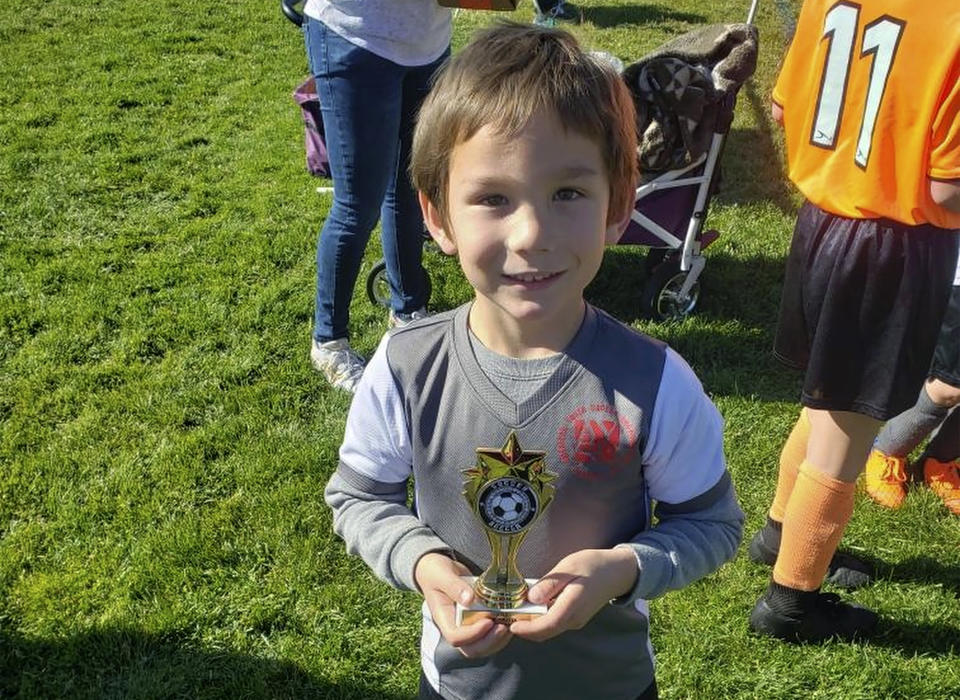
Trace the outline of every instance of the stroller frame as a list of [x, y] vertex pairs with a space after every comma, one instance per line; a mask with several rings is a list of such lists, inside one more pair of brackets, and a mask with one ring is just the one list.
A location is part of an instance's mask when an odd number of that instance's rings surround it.
[[[649, 258], [648, 270], [652, 273], [645, 290], [643, 308], [645, 314], [658, 320], [685, 316], [693, 310], [698, 297], [698, 279], [705, 266], [705, 259], [700, 253], [720, 235], [715, 230], [701, 233], [716, 167], [725, 137], [721, 134], [713, 134], [709, 151], [691, 164], [679, 170], [669, 171], [637, 188], [635, 198], [635, 208], [631, 213], [631, 221], [644, 229], [641, 240], [623, 242], [645, 245], [658, 252]], [[656, 192], [685, 187], [697, 187], [695, 200], [683, 240], [636, 208], [642, 200]], [[655, 274], [662, 265], [674, 265], [674, 258], [667, 253], [681, 250], [677, 272], [684, 273], [678, 289], [678, 275]], [[702, 166], [703, 170], [699, 174], [687, 175]]]
[[[692, 312], [699, 298], [699, 279], [707, 262], [701, 252], [721, 235], [715, 230], [702, 231], [719, 161], [732, 120], [736, 99], [735, 93], [728, 98], [729, 103], [725, 105], [729, 118], [721, 123], [712, 135], [708, 150], [693, 162], [679, 169], [667, 171], [637, 187], [631, 221], [621, 243], [643, 245], [650, 248], [647, 260], [648, 276], [641, 299], [641, 310], [644, 315], [655, 320], [681, 319]], [[675, 230], [670, 230], [654, 219], [653, 215], [640, 209], [642, 201], [669, 190], [695, 187], [692, 208], [681, 239]], [[752, 0], [745, 24], [753, 24], [759, 0]]]

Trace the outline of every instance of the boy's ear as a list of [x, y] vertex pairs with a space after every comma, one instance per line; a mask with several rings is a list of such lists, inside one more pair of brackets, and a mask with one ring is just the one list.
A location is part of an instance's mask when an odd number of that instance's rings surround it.
[[605, 243], [608, 245], [613, 245], [617, 243], [630, 223], [630, 219], [633, 209], [634, 200], [630, 199], [625, 209], [618, 217], [615, 213], [612, 219], [608, 222], [605, 234]]
[[455, 255], [457, 251], [456, 245], [453, 238], [449, 232], [443, 216], [423, 191], [418, 191], [418, 198], [425, 223], [430, 234], [433, 239], [445, 254], [450, 255]]

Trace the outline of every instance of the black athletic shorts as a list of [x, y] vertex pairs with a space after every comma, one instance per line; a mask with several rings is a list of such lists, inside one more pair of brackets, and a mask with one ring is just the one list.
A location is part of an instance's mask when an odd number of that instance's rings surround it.
[[952, 386], [960, 388], [960, 283], [953, 285], [947, 310], [944, 316], [930, 371], [930, 376], [941, 380]]
[[955, 273], [960, 232], [926, 225], [911, 226], [883, 219], [848, 219], [827, 213], [807, 202], [799, 212], [787, 261], [774, 354], [787, 365], [806, 370], [800, 403], [814, 409], [858, 412], [883, 421], [912, 406], [928, 374]]

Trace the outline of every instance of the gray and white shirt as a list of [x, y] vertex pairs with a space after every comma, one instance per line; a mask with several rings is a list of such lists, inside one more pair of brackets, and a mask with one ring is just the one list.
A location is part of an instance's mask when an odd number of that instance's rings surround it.
[[[525, 450], [545, 451], [547, 469], [556, 475], [554, 500], [532, 527], [518, 553], [518, 567], [528, 577], [541, 577], [566, 555], [586, 548], [630, 547], [637, 558], [639, 574], [633, 591], [600, 611], [583, 629], [569, 631], [541, 645], [517, 638], [490, 659], [467, 659], [445, 642], [423, 605], [422, 664], [427, 679], [446, 698], [576, 697], [635, 698], [654, 680], [646, 600], [685, 586], [710, 573], [734, 555], [741, 538], [743, 519], [723, 458], [722, 419], [690, 368], [674, 351], [589, 306], [579, 332], [542, 385], [517, 404], [481, 368], [471, 348], [468, 325], [469, 304], [400, 329], [385, 337], [364, 373], [351, 406], [338, 468], [327, 486], [326, 499], [334, 513], [334, 529], [345, 541], [349, 552], [360, 555], [380, 578], [397, 588], [416, 590], [413, 573], [419, 557], [430, 551], [448, 551], [477, 574], [490, 563], [490, 545], [463, 494], [464, 470], [476, 464], [478, 448], [500, 448], [512, 430]], [[407, 500], [407, 481], [413, 478], [416, 514]]]

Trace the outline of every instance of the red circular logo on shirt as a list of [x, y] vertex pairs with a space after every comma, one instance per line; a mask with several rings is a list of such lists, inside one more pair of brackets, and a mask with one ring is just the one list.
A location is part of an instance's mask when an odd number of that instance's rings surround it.
[[560, 462], [573, 465], [574, 474], [582, 478], [592, 480], [610, 478], [620, 471], [631, 458], [631, 451], [636, 449], [637, 437], [635, 427], [612, 406], [607, 404], [592, 404], [580, 407], [568, 415], [565, 423], [557, 432], [557, 451]]

